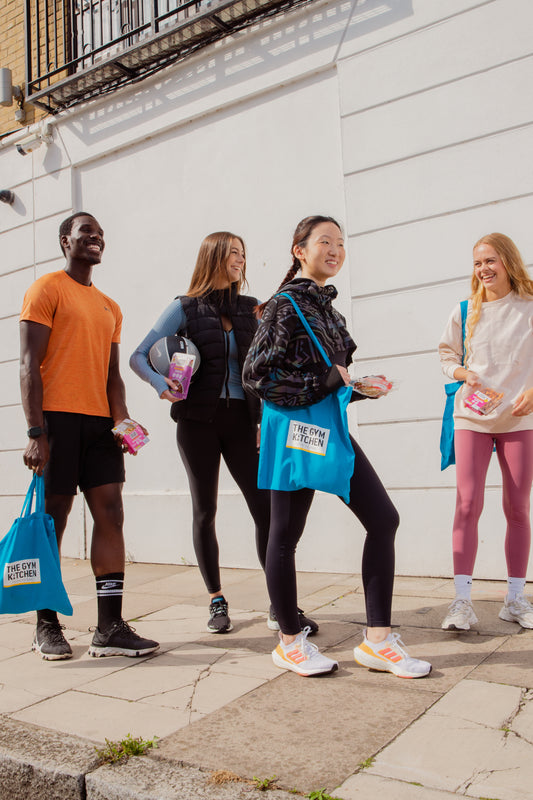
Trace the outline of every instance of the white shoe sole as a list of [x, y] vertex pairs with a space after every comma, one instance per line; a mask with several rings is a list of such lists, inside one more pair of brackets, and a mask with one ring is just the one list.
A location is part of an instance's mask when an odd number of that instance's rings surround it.
[[382, 672], [389, 672], [400, 678], [411, 679], [426, 677], [431, 671], [432, 667], [429, 664], [429, 669], [425, 672], [410, 672], [392, 663], [387, 664], [365, 653], [357, 648], [354, 648], [354, 658], [357, 663], [366, 668]]
[[207, 632], [208, 632], [212, 634], [222, 634], [227, 633], [233, 630], [233, 625], [230, 623], [228, 627], [223, 629], [224, 630], [217, 630], [211, 629], [208, 625], [206, 628]]
[[113, 647], [97, 646], [91, 645], [88, 650], [89, 656], [100, 658], [98, 657], [116, 656], [137, 657], [141, 657], [157, 651], [159, 646], [137, 650], [117, 647]]
[[533, 629], [533, 624], [528, 624], [522, 621], [518, 618], [513, 615], [504, 607], [499, 613], [499, 618], [505, 621], [517, 623], [522, 627], [526, 629]]
[[267, 619], [267, 626], [269, 630], [278, 632], [281, 629], [277, 620], [274, 620], [269, 617]]
[[65, 660], [69, 659], [73, 657], [73, 652], [63, 654], [59, 654], [43, 653], [39, 645], [35, 641], [32, 644], [32, 651], [36, 652], [44, 660], [53, 660], [51, 661], [60, 660]]
[[[470, 630], [470, 623], [466, 622], [463, 626], [460, 626], [452, 622], [452, 623], [445, 624], [444, 621], [441, 626], [441, 630], [460, 631], [466, 631]], [[477, 624], [477, 619], [471, 624]]]
[[338, 669], [338, 663], [333, 660], [330, 668], [318, 668], [313, 670], [302, 668], [285, 660], [274, 650], [272, 654], [273, 661], [276, 666], [281, 669], [292, 671], [303, 677], [310, 677], [325, 674], [330, 674]]

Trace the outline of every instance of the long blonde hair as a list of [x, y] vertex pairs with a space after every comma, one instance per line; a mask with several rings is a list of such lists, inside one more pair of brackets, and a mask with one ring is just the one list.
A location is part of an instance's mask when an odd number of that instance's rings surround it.
[[230, 256], [233, 240], [237, 239], [241, 244], [244, 252], [244, 263], [241, 273], [241, 278], [236, 284], [237, 294], [247, 285], [246, 276], [246, 249], [243, 239], [236, 234], [226, 231], [212, 233], [205, 237], [200, 246], [195, 266], [188, 291], [186, 296], [199, 297], [219, 287], [221, 279], [228, 279], [227, 263]]
[[[512, 291], [522, 298], [533, 298], [533, 282], [528, 273], [521, 255], [513, 240], [501, 233], [491, 233], [480, 238], [473, 247], [473, 251], [482, 244], [490, 245], [496, 251], [502, 262], [508, 275]], [[470, 311], [467, 318], [465, 340], [466, 363], [470, 355], [470, 345], [475, 328], [480, 318], [483, 300], [485, 299], [485, 289], [483, 284], [477, 276], [474, 269], [471, 280]]]

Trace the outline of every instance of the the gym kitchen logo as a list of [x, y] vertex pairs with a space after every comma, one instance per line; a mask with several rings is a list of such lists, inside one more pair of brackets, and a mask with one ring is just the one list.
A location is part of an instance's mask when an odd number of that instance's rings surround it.
[[293, 449], [303, 450], [307, 452], [325, 456], [328, 444], [330, 429], [305, 424], [295, 420], [290, 420], [286, 447]]
[[5, 588], [16, 586], [41, 583], [40, 564], [40, 559], [30, 559], [7, 563], [4, 565], [3, 586]]

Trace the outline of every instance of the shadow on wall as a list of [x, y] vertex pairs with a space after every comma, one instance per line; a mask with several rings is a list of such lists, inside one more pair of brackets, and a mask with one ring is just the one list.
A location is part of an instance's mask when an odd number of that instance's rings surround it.
[[[301, 74], [309, 70], [306, 59], [313, 58], [313, 68], [318, 68], [335, 64], [341, 47], [351, 41], [412, 15], [412, 0], [340, 0], [334, 3], [317, 4], [316, 12], [311, 15], [309, 6], [271, 18], [195, 54], [187, 70], [181, 61], [181, 72], [167, 76], [163, 73], [158, 84], [152, 79], [147, 87], [126, 98], [117, 99], [88, 115], [66, 124], [81, 141], [95, 143], [125, 131], [131, 135], [136, 123], [144, 124], [153, 120], [155, 132], [158, 128], [157, 121], [161, 115], [168, 113], [169, 107], [202, 102], [202, 112], [209, 97], [225, 92], [229, 94], [232, 88], [282, 69], [291, 64], [302, 62]], [[247, 94], [241, 90], [237, 93], [241, 98]], [[256, 83], [255, 88], [268, 88]], [[288, 80], [285, 73], [280, 80]]]

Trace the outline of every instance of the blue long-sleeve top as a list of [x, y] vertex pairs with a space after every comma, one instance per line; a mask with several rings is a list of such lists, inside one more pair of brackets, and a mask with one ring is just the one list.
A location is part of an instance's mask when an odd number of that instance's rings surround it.
[[[165, 309], [155, 324], [138, 346], [131, 356], [129, 363], [131, 368], [140, 378], [149, 383], [156, 391], [159, 397], [169, 387], [164, 378], [151, 367], [148, 356], [150, 349], [155, 342], [164, 337], [186, 332], [187, 323], [186, 316], [179, 298], [177, 298]], [[246, 399], [242, 385], [241, 372], [238, 360], [238, 351], [234, 331], [224, 331], [228, 346], [228, 381], [224, 383], [220, 394], [220, 398]]]

